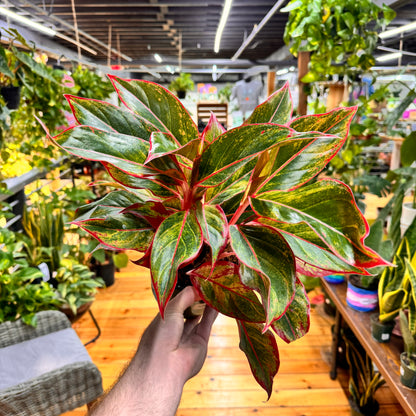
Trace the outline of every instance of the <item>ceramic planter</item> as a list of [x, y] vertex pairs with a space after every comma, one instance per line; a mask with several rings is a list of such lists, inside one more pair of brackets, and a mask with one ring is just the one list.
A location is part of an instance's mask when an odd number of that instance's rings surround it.
[[346, 298], [348, 306], [354, 309], [359, 311], [366, 312], [372, 311], [377, 308], [378, 300], [378, 289], [370, 290], [359, 287], [355, 285], [349, 280], [348, 285]]
[[395, 321], [381, 322], [378, 320], [379, 314], [376, 313], [371, 316], [371, 328], [372, 336], [376, 341], [381, 343], [385, 343], [390, 341], [391, 335], [395, 325]]
[[340, 274], [333, 274], [335, 275], [330, 275], [324, 276], [324, 279], [328, 282], [332, 284], [337, 284], [341, 283], [345, 281], [345, 279], [344, 275]]
[[[416, 356], [412, 356], [409, 360], [407, 353], [403, 352], [400, 356], [401, 367], [400, 370], [400, 380], [403, 385], [411, 389], [416, 389]], [[410, 360], [413, 360], [414, 364], [415, 364], [413, 369], [410, 365]]]
[[416, 216], [416, 209], [412, 207], [412, 202], [407, 202], [402, 205], [402, 213], [401, 217], [400, 222], [401, 235], [403, 236], [407, 229], [413, 221]]

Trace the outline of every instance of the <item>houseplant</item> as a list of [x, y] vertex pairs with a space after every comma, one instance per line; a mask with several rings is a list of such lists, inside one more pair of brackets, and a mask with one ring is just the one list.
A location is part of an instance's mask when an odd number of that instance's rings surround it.
[[400, 371], [400, 380], [403, 385], [412, 389], [416, 389], [416, 350], [415, 333], [410, 330], [409, 325], [409, 321], [402, 309], [400, 312], [400, 327], [403, 338], [404, 346], [404, 350], [401, 354], [400, 357], [401, 366]]
[[375, 416], [379, 409], [379, 405], [374, 395], [378, 388], [382, 386], [385, 382], [380, 373], [375, 371], [372, 361], [366, 352], [361, 346], [353, 335], [347, 335], [343, 332], [343, 338], [346, 345], [346, 356], [349, 367], [350, 378], [349, 379], [349, 389], [350, 395], [349, 400], [351, 407], [351, 416]]
[[186, 93], [193, 90], [194, 88], [194, 83], [191, 77], [191, 74], [187, 73], [180, 73], [179, 76], [174, 79], [169, 85], [169, 89], [172, 91], [176, 92], [178, 97], [182, 99], [186, 97]]
[[240, 348], [245, 352], [255, 378], [270, 396], [274, 377], [279, 367], [279, 355], [273, 331], [287, 343], [303, 336], [309, 329], [309, 301], [295, 273], [319, 276], [333, 272], [367, 274], [366, 268], [386, 264], [382, 258], [363, 243], [369, 227], [355, 204], [350, 189], [337, 180], [325, 179], [313, 181], [344, 143], [355, 108], [338, 109], [326, 114], [291, 119], [293, 107], [287, 84], [257, 108], [242, 126], [225, 132], [213, 115], [204, 131], [200, 135], [195, 124], [178, 99], [163, 87], [149, 81], [129, 80], [109, 75], [121, 101], [122, 108], [100, 101], [67, 96], [78, 124], [51, 138], [54, 143], [70, 153], [82, 158], [101, 161], [114, 181], [114, 190], [102, 199], [81, 207], [74, 222], [97, 238], [104, 245], [123, 250], [131, 249], [144, 253], [138, 263], [151, 269], [152, 284], [162, 317], [176, 285], [194, 285], [205, 302], [222, 313], [236, 319], [240, 335]]

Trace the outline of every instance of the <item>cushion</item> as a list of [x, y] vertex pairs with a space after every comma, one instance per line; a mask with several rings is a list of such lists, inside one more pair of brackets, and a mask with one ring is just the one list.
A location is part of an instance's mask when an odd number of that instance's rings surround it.
[[73, 363], [92, 360], [75, 331], [71, 327], [52, 333], [0, 349], [0, 390], [11, 387], [62, 367]]

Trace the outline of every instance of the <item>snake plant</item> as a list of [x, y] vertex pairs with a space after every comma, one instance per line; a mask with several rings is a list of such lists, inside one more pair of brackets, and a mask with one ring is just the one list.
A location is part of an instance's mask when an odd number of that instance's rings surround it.
[[237, 321], [240, 337], [240, 347], [247, 356], [253, 375], [271, 397], [273, 379], [279, 368], [279, 355], [275, 335], [290, 343], [308, 332], [310, 304], [296, 273], [318, 276], [334, 273], [367, 273], [366, 268], [385, 264], [381, 257], [363, 244], [369, 228], [356, 205], [350, 189], [338, 180], [316, 178], [344, 144], [356, 108], [340, 108], [325, 114], [292, 118], [293, 104], [287, 84], [255, 109], [242, 126], [225, 131], [213, 114], [202, 134], [178, 99], [162, 86], [148, 81], [123, 79], [110, 74], [110, 79], [120, 99], [120, 107], [97, 100], [66, 96], [78, 124], [51, 138], [56, 145], [78, 157], [101, 162], [112, 179], [114, 190], [101, 199], [80, 208], [75, 222], [105, 245], [122, 250], [132, 249], [144, 253], [138, 263], [150, 269], [152, 286], [162, 317], [166, 306], [176, 287], [193, 284], [205, 303]]

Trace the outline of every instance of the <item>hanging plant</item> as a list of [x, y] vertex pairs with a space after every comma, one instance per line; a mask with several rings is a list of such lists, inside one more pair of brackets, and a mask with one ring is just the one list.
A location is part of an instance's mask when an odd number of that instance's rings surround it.
[[343, 146], [356, 108], [341, 108], [329, 113], [292, 119], [293, 105], [287, 84], [258, 107], [242, 126], [226, 131], [213, 115], [204, 131], [200, 135], [193, 120], [176, 97], [160, 85], [142, 80], [128, 80], [109, 75], [121, 101], [121, 108], [101, 101], [66, 96], [78, 124], [51, 138], [56, 145], [78, 157], [102, 162], [113, 180], [114, 190], [102, 198], [80, 208], [75, 222], [105, 245], [122, 250], [132, 249], [144, 253], [138, 263], [150, 269], [153, 289], [162, 316], [176, 286], [194, 285], [203, 301], [223, 314], [235, 319], [240, 332], [240, 347], [246, 355], [255, 378], [270, 397], [273, 380], [280, 363], [275, 334], [288, 343], [302, 337], [309, 329], [309, 301], [297, 273], [316, 276], [338, 273], [367, 274], [366, 268], [384, 264], [383, 260], [363, 243], [369, 228], [356, 206], [350, 189], [337, 180], [315, 178]]

